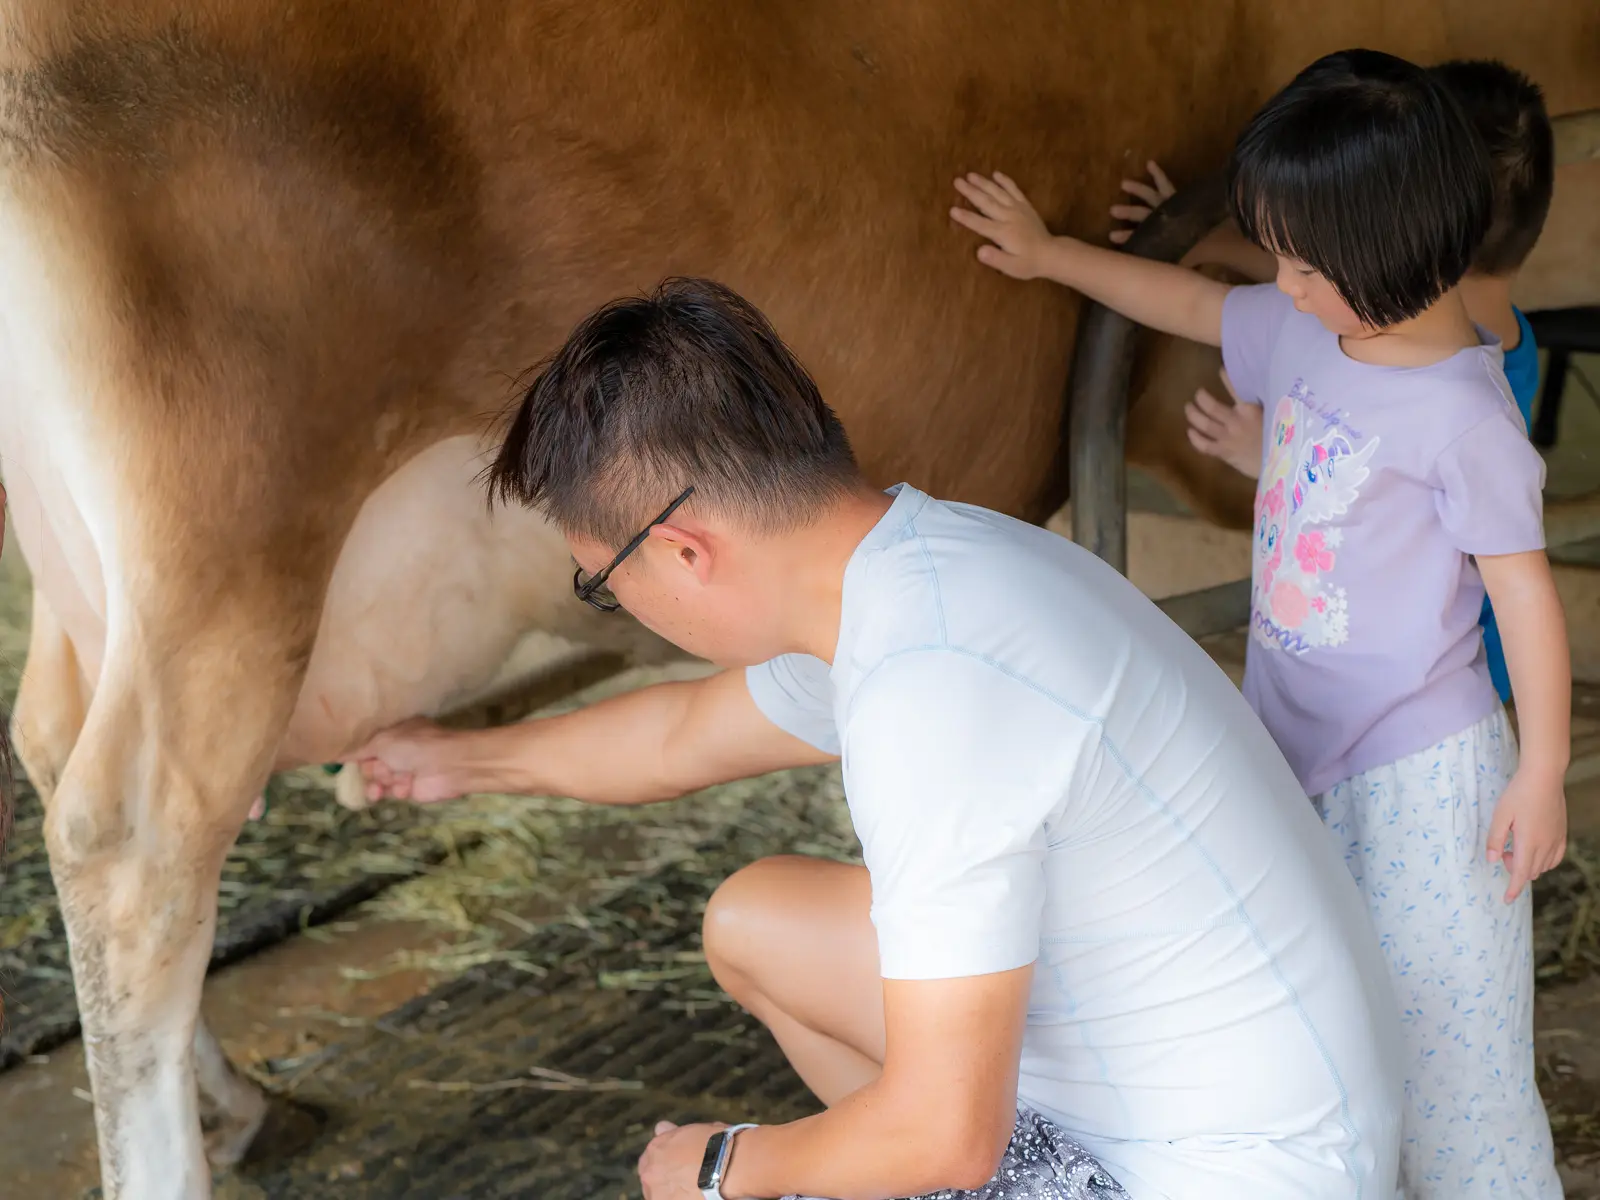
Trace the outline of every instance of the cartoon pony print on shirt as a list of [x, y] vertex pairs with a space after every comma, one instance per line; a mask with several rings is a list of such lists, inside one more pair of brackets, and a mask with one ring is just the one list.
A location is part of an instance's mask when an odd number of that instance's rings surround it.
[[1333, 582], [1343, 532], [1333, 522], [1348, 512], [1370, 472], [1369, 462], [1380, 439], [1368, 438], [1357, 448], [1344, 428], [1314, 414], [1305, 403], [1310, 394], [1300, 380], [1277, 402], [1271, 422], [1266, 459], [1257, 492], [1251, 629], [1258, 642], [1300, 655], [1314, 648], [1342, 645], [1348, 638], [1348, 613], [1346, 591]]

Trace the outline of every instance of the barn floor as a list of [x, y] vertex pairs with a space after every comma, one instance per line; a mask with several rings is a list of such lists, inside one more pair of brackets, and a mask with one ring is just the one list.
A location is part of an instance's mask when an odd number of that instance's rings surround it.
[[[341, 820], [293, 835], [308, 888], [330, 890], [352, 863], [366, 867], [378, 894], [328, 902], [311, 928], [282, 927], [209, 977], [205, 1012], [232, 1055], [283, 1099], [253, 1160], [217, 1183], [222, 1200], [261, 1200], [334, 1194], [362, 1199], [538, 1196], [547, 1200], [637, 1197], [630, 1169], [655, 1118], [791, 1118], [812, 1104], [767, 1037], [717, 993], [696, 946], [697, 913], [714, 883], [746, 861], [781, 849], [849, 858], [855, 849], [835, 771], [813, 769], [711, 790], [673, 805], [625, 813], [562, 801], [477, 797], [381, 840], [382, 823]], [[1569, 790], [1575, 839], [1572, 861], [1538, 888], [1540, 1089], [1551, 1110], [1570, 1198], [1600, 1197], [1600, 781], [1576, 771]], [[81, 1045], [65, 1033], [0, 1075], [0, 1191], [9, 1196], [76, 1197], [98, 1178]], [[1153, 596], [1236, 578], [1249, 568], [1239, 537], [1195, 528], [1147, 485], [1133, 484], [1139, 515], [1130, 533], [1131, 575]], [[1600, 407], [1570, 390], [1562, 442], [1551, 459], [1551, 493], [1576, 494], [1600, 478]], [[26, 643], [26, 575], [14, 551], [0, 558], [0, 693], [10, 695]], [[49, 966], [48, 914], [11, 913], [0, 881], [0, 987], [14, 986], [8, 951]], [[324, 803], [325, 776], [298, 772], [267, 819], [291, 826]], [[1600, 688], [1584, 688], [1574, 752], [1600, 747]], [[274, 888], [244, 873], [237, 908], [267, 912]], [[634, 671], [587, 689], [574, 703], [649, 681], [662, 673]], [[1237, 678], [1243, 641], [1233, 634], [1207, 643], [1217, 660]], [[240, 853], [275, 862], [271, 830], [245, 835]], [[1567, 555], [1572, 562], [1600, 566], [1600, 544]]]

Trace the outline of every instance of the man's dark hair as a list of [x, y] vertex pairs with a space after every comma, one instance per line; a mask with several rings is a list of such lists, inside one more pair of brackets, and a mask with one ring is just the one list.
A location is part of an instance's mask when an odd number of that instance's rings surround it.
[[626, 543], [687, 487], [696, 489], [690, 504], [723, 514], [755, 532], [775, 532], [798, 525], [860, 485], [860, 475], [844, 429], [804, 368], [757, 308], [724, 286], [700, 278], [667, 279], [650, 295], [612, 301], [582, 321], [557, 353], [541, 367], [522, 398], [488, 478], [491, 499], [537, 507], [565, 531], [617, 548]]
[[1418, 315], [1456, 285], [1471, 265], [1491, 219], [1492, 185], [1487, 152], [1461, 107], [1441, 79], [1404, 60], [1377, 51], [1355, 49], [1329, 54], [1310, 65], [1258, 112], [1238, 139], [1228, 167], [1228, 188], [1233, 215], [1244, 235], [1261, 247], [1303, 262], [1325, 276], [1364, 324], [1381, 329]]
[[1530, 254], [1543, 229], [1552, 198], [1555, 167], [1554, 135], [1541, 88], [1522, 72], [1495, 60], [1454, 60], [1429, 68], [1430, 74], [1441, 80], [1460, 104], [1484, 144], [1489, 158], [1493, 191], [1491, 224], [1477, 251], [1472, 270], [1485, 275], [1505, 275], [1519, 268]]

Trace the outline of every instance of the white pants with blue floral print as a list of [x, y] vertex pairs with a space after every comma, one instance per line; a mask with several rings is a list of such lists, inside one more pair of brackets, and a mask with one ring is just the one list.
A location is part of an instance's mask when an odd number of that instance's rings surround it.
[[1542, 1200], [1561, 1197], [1549, 1122], [1535, 1082], [1531, 892], [1506, 905], [1507, 873], [1484, 858], [1494, 807], [1517, 765], [1517, 749], [1503, 708], [1434, 748], [1341, 782], [1314, 800], [1366, 899], [1390, 967], [1411, 1061], [1407, 1072], [1400, 1191], [1407, 1200], [1472, 1200], [1481, 1196]]

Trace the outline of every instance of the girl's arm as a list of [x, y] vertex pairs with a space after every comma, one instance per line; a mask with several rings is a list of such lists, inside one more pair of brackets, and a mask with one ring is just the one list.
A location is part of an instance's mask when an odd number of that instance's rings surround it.
[[[1486, 850], [1491, 862], [1504, 857], [1511, 877], [1505, 899], [1512, 900], [1530, 880], [1558, 865], [1565, 853], [1567, 828], [1564, 779], [1570, 759], [1571, 665], [1563, 611], [1546, 554], [1542, 551], [1479, 557], [1477, 562], [1500, 628], [1518, 715], [1520, 768], [1497, 805]], [[1512, 839], [1511, 852], [1501, 855], [1508, 833]]]
[[1176, 265], [1154, 262], [1068, 238], [1052, 236], [1016, 184], [998, 171], [991, 181], [974, 173], [955, 181], [956, 189], [974, 208], [952, 207], [951, 218], [992, 242], [978, 249], [979, 261], [1015, 279], [1048, 278], [1072, 288], [1143, 325], [1213, 346], [1221, 346], [1223, 302], [1231, 287]]

